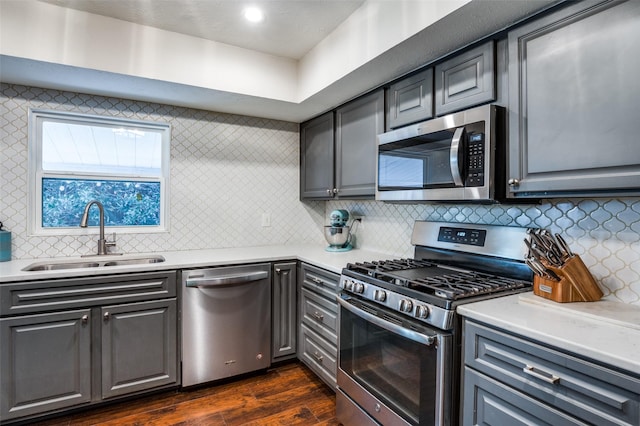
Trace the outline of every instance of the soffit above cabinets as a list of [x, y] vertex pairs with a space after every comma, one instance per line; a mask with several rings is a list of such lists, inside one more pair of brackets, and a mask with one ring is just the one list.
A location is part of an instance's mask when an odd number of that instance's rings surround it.
[[[216, 41], [148, 26], [154, 22], [135, 23], [55, 5], [66, 2], [70, 8], [76, 0], [0, 0], [0, 73], [2, 82], [109, 96], [296, 122], [304, 121], [478, 40], [503, 29], [558, 2], [554, 0], [510, 1], [494, 0], [371, 0], [348, 2], [351, 6], [361, 3], [352, 13], [346, 8], [334, 16], [335, 27], [300, 58], [295, 58], [304, 48], [295, 53], [265, 53], [266, 48], [250, 44], [239, 47], [230, 43], [234, 40]], [[202, 0], [166, 0], [184, 5], [182, 16], [188, 16], [190, 6], [206, 3]], [[291, 40], [303, 31], [297, 23], [286, 28]], [[267, 4], [303, 3], [307, 1], [282, 2], [273, 0], [261, 0]], [[334, 0], [312, 1], [324, 4], [331, 9]], [[106, 0], [83, 0], [88, 4], [100, 4]], [[230, 1], [211, 1], [229, 7]], [[128, 0], [122, 4], [138, 2]]]

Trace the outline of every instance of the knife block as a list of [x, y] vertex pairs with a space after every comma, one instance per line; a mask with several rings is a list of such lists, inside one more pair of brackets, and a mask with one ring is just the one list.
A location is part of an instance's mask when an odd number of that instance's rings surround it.
[[534, 294], [553, 301], [562, 303], [571, 302], [588, 302], [600, 300], [603, 294], [591, 274], [578, 255], [575, 255], [565, 262], [563, 266], [559, 268], [548, 265], [544, 265], [561, 278], [557, 281], [539, 276], [534, 276]]

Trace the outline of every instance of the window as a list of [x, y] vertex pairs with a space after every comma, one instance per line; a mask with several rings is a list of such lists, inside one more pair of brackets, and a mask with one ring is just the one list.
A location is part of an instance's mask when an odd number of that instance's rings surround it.
[[[164, 124], [50, 111], [30, 110], [30, 177], [32, 181], [30, 198], [31, 230], [37, 235], [72, 233], [75, 228], [80, 232], [79, 224], [86, 204], [93, 200], [100, 201], [104, 207], [105, 226], [114, 227], [122, 230], [149, 231], [163, 231], [167, 229], [167, 189], [169, 177], [169, 155], [170, 125]], [[98, 208], [92, 208], [89, 217], [89, 226], [98, 225], [99, 214]]]

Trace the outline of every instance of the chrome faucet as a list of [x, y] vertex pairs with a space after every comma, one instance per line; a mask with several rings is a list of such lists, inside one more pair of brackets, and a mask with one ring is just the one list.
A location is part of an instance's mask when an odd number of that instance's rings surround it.
[[82, 216], [81, 221], [79, 226], [85, 228], [88, 226], [88, 217], [91, 206], [95, 204], [99, 210], [99, 223], [100, 233], [98, 241], [98, 250], [97, 255], [118, 254], [120, 253], [109, 253], [108, 247], [116, 247], [115, 235], [115, 231], [113, 234], [113, 241], [108, 241], [105, 239], [104, 222], [104, 209], [102, 203], [96, 200], [94, 200], [87, 203]]

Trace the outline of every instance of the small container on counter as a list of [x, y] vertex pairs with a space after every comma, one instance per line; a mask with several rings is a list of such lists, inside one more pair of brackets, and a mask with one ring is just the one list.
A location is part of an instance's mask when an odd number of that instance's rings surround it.
[[2, 229], [2, 222], [0, 222], [0, 262], [9, 261], [11, 260], [11, 232]]

